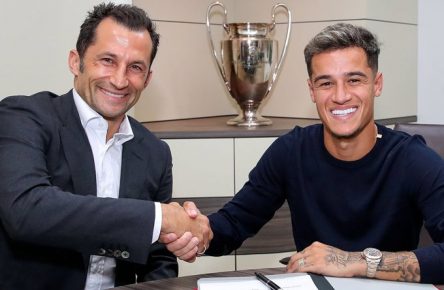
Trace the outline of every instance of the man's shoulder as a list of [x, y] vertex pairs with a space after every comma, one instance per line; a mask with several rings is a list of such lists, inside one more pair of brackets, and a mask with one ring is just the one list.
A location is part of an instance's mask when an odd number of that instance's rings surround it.
[[47, 106], [52, 105], [53, 101], [56, 100], [66, 98], [69, 93], [64, 95], [59, 95], [49, 91], [43, 91], [30, 95], [14, 95], [6, 97], [2, 100], [0, 104], [3, 106], [10, 106], [17, 107], [15, 106], [22, 107], [20, 106], [27, 107], [43, 107]]
[[411, 135], [405, 132], [394, 130], [383, 126], [380, 130], [381, 137], [380, 138], [384, 145], [382, 150], [386, 150], [388, 155], [389, 154], [392, 156], [397, 156], [406, 162], [421, 163], [425, 162], [426, 163], [432, 160], [441, 160], [441, 158], [433, 149], [428, 146], [426, 141], [423, 136], [414, 134], [415, 135]]
[[405, 132], [392, 129], [388, 127], [384, 126], [379, 126], [378, 128], [379, 138], [386, 140], [389, 145], [391, 144], [393, 147], [400, 146], [409, 148], [411, 145], [418, 146], [423, 147], [421, 146], [426, 146], [426, 142], [423, 136], [419, 135], [411, 135]]
[[50, 91], [41, 91], [30, 95], [24, 95], [26, 94], [20, 95], [11, 95], [4, 98], [3, 101], [8, 100], [20, 100], [24, 99], [28, 100], [32, 100], [41, 99], [39, 100], [46, 99], [52, 99], [58, 97], [60, 97], [61, 96]]
[[160, 144], [165, 142], [160, 139], [152, 132], [141, 123], [132, 117], [128, 116], [129, 121], [131, 125], [131, 127], [135, 136], [142, 139], [143, 140], [149, 142], [156, 143]]
[[129, 141], [124, 143], [125, 147], [130, 150], [136, 150], [144, 158], [152, 162], [160, 164], [166, 161], [171, 163], [171, 152], [169, 147], [167, 143], [156, 136], [142, 124], [140, 122], [129, 116], [128, 117], [129, 121], [134, 134], [134, 138]]
[[301, 142], [307, 140], [307, 137], [309, 140], [313, 140], [313, 138], [317, 140], [317, 138], [322, 136], [323, 128], [321, 124], [313, 124], [315, 125], [311, 125], [303, 127], [297, 126], [287, 133], [278, 138], [284, 140], [286, 140], [292, 142], [297, 141]]
[[297, 126], [295, 127], [287, 133], [277, 138], [277, 139], [270, 147], [271, 151], [278, 152], [281, 154], [286, 154], [283, 152], [298, 152], [302, 150], [312, 149], [318, 147], [322, 144], [322, 132], [323, 128], [321, 124], [309, 125], [311, 126], [301, 127]]

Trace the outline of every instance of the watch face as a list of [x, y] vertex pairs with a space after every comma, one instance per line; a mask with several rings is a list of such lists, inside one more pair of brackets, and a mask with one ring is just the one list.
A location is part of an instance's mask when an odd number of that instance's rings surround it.
[[382, 252], [375, 248], [368, 248], [364, 250], [364, 254], [367, 258], [374, 259], [380, 259], [382, 256]]

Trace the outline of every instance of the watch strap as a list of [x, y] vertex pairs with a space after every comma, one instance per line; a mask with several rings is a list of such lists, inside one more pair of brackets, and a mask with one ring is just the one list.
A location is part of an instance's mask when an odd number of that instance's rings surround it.
[[379, 265], [380, 259], [373, 260], [373, 259], [366, 258], [367, 266], [367, 277], [371, 278], [375, 277], [378, 265]]

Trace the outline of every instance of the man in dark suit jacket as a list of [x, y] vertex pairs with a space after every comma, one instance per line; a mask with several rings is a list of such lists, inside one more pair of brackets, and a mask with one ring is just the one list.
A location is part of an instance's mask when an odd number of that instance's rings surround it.
[[[82, 26], [76, 49], [70, 52], [69, 65], [74, 77], [74, 89], [61, 97], [46, 91], [30, 96], [16, 96], [5, 98], [0, 105], [0, 289], [99, 289], [142, 281], [177, 276], [177, 260], [158, 240], [159, 236], [167, 239], [170, 234], [173, 239], [188, 231], [193, 232], [195, 252], [204, 247], [212, 235], [206, 217], [200, 216], [192, 221], [180, 206], [162, 204], [170, 201], [172, 192], [171, 154], [167, 144], [158, 139], [143, 126], [125, 114], [137, 101], [151, 76], [150, 67], [156, 53], [159, 37], [144, 10], [126, 5], [102, 4], [94, 8]], [[106, 159], [108, 163], [97, 163]]]

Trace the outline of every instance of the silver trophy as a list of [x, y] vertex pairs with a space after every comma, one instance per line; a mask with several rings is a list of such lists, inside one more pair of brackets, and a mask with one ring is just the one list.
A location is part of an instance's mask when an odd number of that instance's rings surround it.
[[[240, 107], [241, 112], [236, 118], [228, 120], [227, 125], [247, 126], [270, 125], [272, 121], [263, 117], [258, 113], [258, 109], [263, 99], [269, 94], [276, 79], [283, 60], [286, 54], [291, 30], [291, 13], [285, 4], [276, 4], [272, 9], [272, 23], [231, 23], [227, 24], [227, 11], [224, 5], [218, 1], [208, 6], [206, 22], [210, 46], [221, 75], [230, 94], [236, 101]], [[211, 33], [210, 18], [210, 13], [215, 6], [220, 6], [224, 12], [224, 18], [223, 27], [226, 33], [226, 39], [221, 41], [220, 59], [214, 45]], [[281, 7], [286, 10], [288, 18], [288, 24], [285, 42], [279, 60], [277, 55], [278, 45], [278, 41], [271, 38], [270, 34], [276, 26], [275, 19], [275, 11]]]

